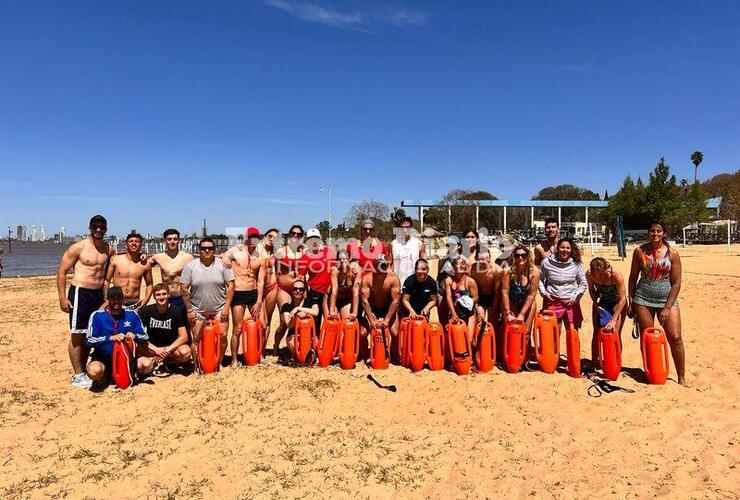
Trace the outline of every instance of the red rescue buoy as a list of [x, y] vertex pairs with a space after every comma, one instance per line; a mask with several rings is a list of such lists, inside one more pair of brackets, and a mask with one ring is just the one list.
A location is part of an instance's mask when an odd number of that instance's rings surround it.
[[472, 357], [470, 341], [466, 323], [461, 320], [450, 321], [447, 325], [447, 343], [449, 350], [449, 355], [453, 369], [457, 374], [462, 375], [468, 374], [472, 365]]
[[360, 342], [359, 335], [359, 324], [357, 319], [347, 319], [341, 322], [341, 327], [339, 344], [339, 361], [342, 368], [346, 370], [355, 368], [358, 355]]
[[667, 381], [670, 365], [667, 340], [664, 331], [659, 327], [648, 327], [642, 332], [641, 346], [644, 370], [649, 383], [661, 385]]
[[370, 364], [373, 369], [387, 369], [390, 363], [389, 359], [390, 355], [389, 351], [390, 341], [387, 328], [385, 326], [380, 328], [372, 328], [371, 333]]
[[606, 331], [600, 327], [597, 333], [598, 351], [599, 362], [604, 376], [609, 380], [617, 380], [622, 368], [622, 359], [621, 344], [619, 336], [616, 331]]
[[445, 338], [442, 326], [439, 322], [430, 322], [427, 326], [426, 339], [427, 337], [427, 357], [430, 370], [435, 371], [444, 369], [445, 363]]
[[579, 378], [581, 373], [580, 366], [580, 342], [577, 330], [571, 325], [569, 325], [566, 338], [568, 369], [567, 371], [570, 377]]
[[198, 344], [198, 355], [199, 363], [203, 373], [208, 374], [218, 371], [221, 351], [220, 324], [218, 321], [211, 319], [206, 322], [202, 329], [201, 335]]
[[515, 320], [506, 324], [505, 332], [503, 360], [507, 370], [510, 373], [516, 373], [520, 370], [525, 358], [526, 352], [526, 325], [524, 322]]
[[330, 316], [324, 320], [322, 324], [319, 338], [317, 351], [318, 363], [320, 367], [326, 367], [330, 365], [336, 356], [339, 346], [341, 323], [339, 317], [334, 316]]
[[260, 362], [262, 357], [264, 340], [264, 329], [260, 320], [252, 318], [244, 320], [242, 324], [242, 349], [245, 362], [247, 366], [253, 366]]
[[485, 373], [491, 371], [495, 365], [496, 355], [496, 335], [493, 327], [490, 322], [486, 322], [481, 333], [481, 325], [476, 325], [476, 332], [480, 332], [477, 340], [476, 347], [475, 362], [479, 371]]
[[294, 338], [294, 358], [297, 363], [301, 365], [309, 364], [313, 362], [311, 353], [316, 344], [315, 323], [314, 318], [309, 316], [305, 318], [295, 317]]
[[541, 370], [546, 373], [554, 373], [558, 363], [559, 355], [559, 328], [556, 313], [544, 309], [537, 317], [534, 338], [534, 342], [536, 358]]
[[424, 317], [419, 316], [415, 319], [411, 320], [408, 326], [406, 337], [407, 338], [406, 347], [406, 358], [408, 362], [408, 367], [415, 372], [422, 370], [427, 359], [426, 350], [426, 336], [427, 322]]
[[112, 377], [115, 384], [119, 389], [125, 389], [131, 386], [134, 382], [136, 370], [135, 349], [134, 342], [130, 339], [126, 339], [122, 341], [115, 341], [113, 346], [112, 361]]
[[407, 367], [409, 362], [408, 357], [407, 346], [408, 342], [407, 338], [409, 330], [409, 326], [411, 321], [409, 317], [405, 317], [400, 320], [398, 333], [398, 337], [399, 359], [402, 366]]

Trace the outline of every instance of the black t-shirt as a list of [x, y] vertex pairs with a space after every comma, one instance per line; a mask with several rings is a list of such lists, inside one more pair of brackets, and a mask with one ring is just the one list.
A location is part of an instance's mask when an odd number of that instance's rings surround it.
[[[428, 276], [423, 283], [418, 282], [415, 275], [411, 275], [403, 282], [402, 293], [410, 295], [409, 301], [412, 307], [417, 314], [421, 313], [422, 309], [429, 303], [432, 297], [437, 295], [438, 286], [435, 280]], [[402, 312], [404, 316], [408, 313], [403, 307]]]
[[285, 304], [281, 307], [280, 312], [281, 314], [285, 313], [289, 313], [293, 311], [297, 307], [311, 308], [314, 305], [319, 305], [319, 297], [313, 294], [309, 293], [303, 302], [302, 306], [295, 306], [292, 301]]
[[151, 304], [141, 309], [139, 313], [143, 326], [149, 337], [149, 341], [154, 345], [158, 347], [166, 347], [172, 344], [178, 337], [178, 331], [179, 327], [187, 325], [183, 310], [171, 304], [165, 312], [159, 312], [156, 304]]

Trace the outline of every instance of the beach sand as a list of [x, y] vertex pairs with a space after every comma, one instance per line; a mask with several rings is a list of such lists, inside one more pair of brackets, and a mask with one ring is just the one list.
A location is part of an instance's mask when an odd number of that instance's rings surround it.
[[[365, 378], [372, 370], [302, 369], [277, 366], [273, 356], [257, 367], [227, 370], [208, 376], [153, 378], [126, 391], [91, 392], [70, 387], [66, 316], [59, 310], [53, 277], [0, 279], [0, 355], [7, 369], [0, 383], [0, 495], [4, 497], [231, 498], [310, 497], [496, 497], [521, 498], [648, 497], [652, 496], [738, 498], [740, 480], [737, 465], [740, 458], [738, 397], [740, 298], [740, 257], [727, 255], [725, 246], [680, 247], [685, 276], [680, 296], [690, 389], [676, 385], [674, 368], [666, 386], [647, 386], [643, 381], [638, 343], [630, 337], [631, 319], [623, 331], [625, 368], [616, 385], [635, 390], [588, 397], [589, 379], [573, 379], [562, 373], [524, 372], [513, 376], [500, 371], [461, 377], [449, 372], [412, 372], [397, 366], [373, 374], [384, 384], [396, 384], [398, 393], [381, 390]], [[581, 332], [582, 358], [590, 357], [590, 299], [583, 302], [587, 319]], [[626, 275], [629, 262], [617, 260], [613, 249], [597, 250]]]

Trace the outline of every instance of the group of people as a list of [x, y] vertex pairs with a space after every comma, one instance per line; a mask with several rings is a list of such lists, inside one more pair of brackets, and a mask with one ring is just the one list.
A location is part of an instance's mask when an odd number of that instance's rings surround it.
[[[361, 334], [360, 358], [368, 356], [367, 338], [372, 329], [385, 328], [390, 332], [392, 357], [397, 359], [398, 326], [402, 317], [430, 316], [435, 307], [440, 323], [465, 320], [473, 347], [481, 321], [496, 324], [519, 320], [530, 333], [537, 308], [537, 292], [542, 296], [543, 308], [555, 312], [560, 322], [580, 329], [583, 318], [580, 302], [587, 289], [592, 300], [594, 332], [601, 328], [621, 333], [627, 315], [634, 314], [641, 331], [654, 324], [655, 315], [665, 329], [681, 384], [685, 384], [680, 315], [677, 298], [682, 277], [678, 252], [666, 242], [667, 228], [661, 221], [649, 226], [649, 242], [635, 249], [628, 281], [603, 258], [594, 258], [585, 272], [579, 248], [571, 238], [561, 238], [557, 220], [545, 220], [545, 239], [532, 250], [523, 245], [509, 245], [494, 259], [475, 230], [465, 231], [462, 241], [451, 235], [447, 253], [440, 261], [437, 279], [432, 278], [424, 242], [414, 232], [411, 218], [403, 219], [390, 244], [375, 236], [375, 223], [368, 219], [361, 224], [361, 236], [336, 249], [324, 244], [318, 229], [292, 225], [285, 238], [275, 227], [261, 233], [256, 227], [247, 228], [241, 242], [219, 254], [212, 238], [201, 238], [197, 257], [180, 249], [180, 234], [175, 228], [164, 231], [164, 251], [153, 255], [142, 254], [142, 237], [134, 232], [126, 237], [126, 253], [118, 254], [104, 239], [108, 222], [98, 214], [89, 221], [90, 236], [71, 245], [61, 259], [57, 277], [60, 308], [69, 314], [70, 330], [69, 355], [73, 370], [72, 386], [89, 387], [110, 377], [112, 343], [127, 337], [136, 343], [137, 372], [143, 376], [157, 369], [176, 370], [191, 363], [198, 370], [197, 345], [207, 321], [220, 322], [220, 366], [229, 347], [231, 367], [237, 367], [243, 320], [253, 318], [265, 326], [265, 339], [269, 338], [271, 321], [277, 308], [279, 319], [272, 348], [277, 355], [283, 339], [292, 352], [295, 319], [313, 317], [318, 332], [322, 319], [330, 316], [359, 320]], [[163, 282], [153, 285], [152, 267], [159, 265]], [[591, 369], [597, 369], [597, 341], [594, 333]], [[67, 271], [73, 270], [72, 281], [67, 289]]]

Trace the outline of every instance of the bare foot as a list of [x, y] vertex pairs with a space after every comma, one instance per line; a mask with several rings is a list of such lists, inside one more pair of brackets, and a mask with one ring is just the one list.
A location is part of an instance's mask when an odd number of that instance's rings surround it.
[[685, 377], [679, 377], [678, 382], [678, 384], [684, 387], [685, 388], [690, 388], [691, 386], [686, 383]]

